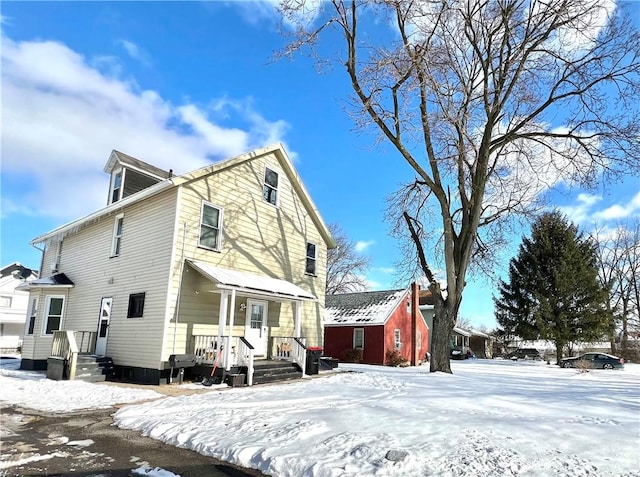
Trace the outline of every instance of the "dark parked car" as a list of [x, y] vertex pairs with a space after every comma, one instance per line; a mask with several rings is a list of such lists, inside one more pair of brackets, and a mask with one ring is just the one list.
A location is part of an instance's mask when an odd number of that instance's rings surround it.
[[624, 360], [615, 356], [603, 353], [590, 352], [580, 355], [580, 356], [565, 358], [560, 361], [560, 366], [564, 368], [577, 367], [584, 367], [596, 369], [620, 369], [624, 367]]
[[522, 348], [514, 351], [505, 355], [504, 358], [514, 360], [522, 359], [529, 360], [541, 360], [544, 358], [540, 354], [537, 349], [531, 348]]

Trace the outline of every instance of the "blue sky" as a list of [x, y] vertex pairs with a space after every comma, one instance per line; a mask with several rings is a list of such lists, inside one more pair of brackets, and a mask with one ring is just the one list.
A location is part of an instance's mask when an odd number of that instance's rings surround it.
[[[390, 224], [384, 221], [386, 198], [412, 176], [410, 168], [389, 147], [374, 143], [374, 135], [358, 131], [344, 109], [351, 90], [346, 73], [340, 67], [319, 71], [308, 58], [273, 61], [273, 54], [285, 44], [271, 2], [4, 2], [2, 6], [2, 85], [1, 264], [17, 261], [38, 269], [41, 253], [29, 245], [30, 239], [105, 205], [108, 177], [102, 170], [113, 148], [178, 173], [282, 140], [326, 222], [338, 223], [363, 252], [372, 257], [372, 267], [367, 277], [372, 290], [398, 287], [396, 270], [401, 245], [389, 235]], [[640, 214], [640, 179], [636, 176], [595, 191], [566, 190], [552, 199], [579, 226], [606, 225]], [[478, 326], [493, 326], [492, 284], [485, 279], [469, 278], [460, 315]], [[640, 19], [640, 2], [633, 6]], [[514, 251], [521, 237], [514, 237]]]

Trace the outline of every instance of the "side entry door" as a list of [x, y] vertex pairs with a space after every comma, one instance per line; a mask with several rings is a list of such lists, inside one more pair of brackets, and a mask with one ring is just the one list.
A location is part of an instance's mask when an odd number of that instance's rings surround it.
[[96, 343], [95, 354], [99, 356], [103, 356], [106, 355], [106, 350], [110, 318], [111, 314], [112, 300], [111, 296], [102, 298], [98, 323]]

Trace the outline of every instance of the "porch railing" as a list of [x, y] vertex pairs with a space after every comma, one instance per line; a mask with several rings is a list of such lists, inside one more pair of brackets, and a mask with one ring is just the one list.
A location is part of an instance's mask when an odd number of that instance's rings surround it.
[[244, 337], [240, 337], [238, 341], [237, 356], [239, 366], [247, 366], [247, 385], [250, 386], [253, 384], [254, 366], [254, 348]]
[[306, 362], [306, 356], [307, 350], [304, 338], [294, 338], [294, 343], [292, 353], [292, 357], [294, 362], [299, 366], [302, 371], [303, 378], [306, 374], [305, 370]]
[[269, 356], [273, 359], [277, 359], [293, 361], [294, 356], [295, 340], [299, 339], [304, 346], [306, 342], [305, 338], [285, 337], [270, 337], [270, 351]]
[[51, 353], [51, 357], [65, 360], [67, 368], [67, 373], [68, 379], [73, 380], [75, 377], [77, 362], [77, 356], [79, 352], [79, 349], [77, 345], [74, 332], [70, 330], [60, 330], [58, 331], [54, 331]]
[[54, 332], [50, 357], [64, 360], [66, 364], [68, 380], [74, 380], [76, 371], [78, 354], [93, 354], [95, 351], [97, 332], [93, 331], [58, 330]]

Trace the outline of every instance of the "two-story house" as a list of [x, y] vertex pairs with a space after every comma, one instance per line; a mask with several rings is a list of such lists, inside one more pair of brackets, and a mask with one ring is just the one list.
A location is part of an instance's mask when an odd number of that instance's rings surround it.
[[87, 352], [111, 357], [118, 377], [139, 382], [158, 383], [168, 380], [171, 356], [192, 353], [202, 362], [212, 364], [214, 355], [219, 365], [228, 367], [250, 359], [298, 356], [306, 347], [322, 344], [327, 248], [335, 246], [330, 233], [282, 145], [277, 143], [179, 176], [113, 150], [104, 169], [111, 176], [106, 207], [33, 239], [31, 244], [43, 249], [41, 278], [22, 286], [30, 292], [32, 305], [29, 315], [33, 323], [23, 341], [22, 369], [45, 369], [60, 331], [72, 331], [68, 339], [90, 343]]
[[38, 271], [30, 269], [26, 267], [18, 262], [14, 262], [5, 266], [0, 269], [0, 349], [10, 351], [14, 351], [22, 346], [22, 340], [25, 329], [25, 323], [29, 299], [29, 295], [27, 292], [15, 289], [20, 285], [28, 281], [35, 280], [38, 276]]

